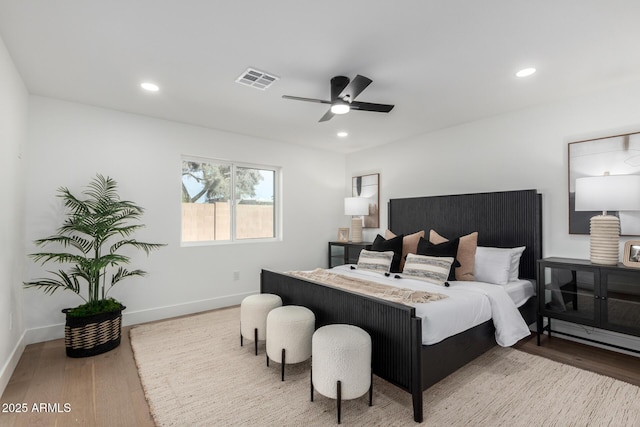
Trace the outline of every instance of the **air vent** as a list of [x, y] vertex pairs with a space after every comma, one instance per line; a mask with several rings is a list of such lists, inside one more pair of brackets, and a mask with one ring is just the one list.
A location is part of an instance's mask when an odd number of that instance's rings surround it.
[[236, 82], [244, 85], [256, 88], [261, 90], [265, 90], [272, 84], [280, 78], [269, 74], [265, 72], [250, 68], [248, 68], [245, 72], [240, 75], [236, 80]]

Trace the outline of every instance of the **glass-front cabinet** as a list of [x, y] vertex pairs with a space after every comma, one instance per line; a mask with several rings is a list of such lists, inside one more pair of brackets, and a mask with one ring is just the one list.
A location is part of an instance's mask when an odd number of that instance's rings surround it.
[[561, 258], [547, 258], [538, 261], [538, 332], [539, 336], [544, 330], [551, 332], [550, 320], [543, 328], [543, 318], [547, 317], [632, 335], [640, 336], [640, 269], [629, 268], [621, 265], [609, 266], [593, 264], [588, 260]]
[[601, 269], [601, 283], [606, 285], [601, 287], [603, 290], [603, 297], [602, 301], [606, 303], [601, 305], [601, 327], [623, 333], [640, 336], [640, 270], [625, 267], [620, 269], [606, 268]]
[[600, 321], [599, 305], [597, 297], [600, 293], [598, 288], [600, 283], [599, 270], [591, 267], [589, 263], [573, 263], [555, 262], [552, 258], [540, 262], [539, 280], [543, 282], [539, 284], [539, 294], [540, 313], [559, 319], [570, 321], [580, 319], [583, 324], [594, 326]]

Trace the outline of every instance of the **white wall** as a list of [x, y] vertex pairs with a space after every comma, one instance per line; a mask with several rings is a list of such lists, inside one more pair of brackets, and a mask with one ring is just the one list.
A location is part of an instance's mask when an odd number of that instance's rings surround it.
[[[147, 226], [137, 237], [144, 240], [169, 244], [149, 257], [135, 256], [133, 266], [149, 271], [148, 278], [136, 278], [121, 283], [111, 294], [126, 303], [125, 324], [138, 323], [238, 303], [245, 295], [258, 291], [260, 269], [264, 267], [280, 270], [310, 268], [326, 264], [326, 241], [335, 239], [336, 227], [348, 225], [342, 212], [342, 197], [350, 192], [350, 176], [373, 172], [381, 172], [381, 225], [384, 230], [388, 198], [533, 188], [543, 192], [544, 256], [588, 257], [588, 237], [567, 234], [567, 142], [640, 129], [635, 103], [640, 97], [640, 83], [633, 83], [547, 106], [515, 112], [419, 136], [346, 156], [230, 133], [34, 96], [29, 98], [28, 145], [25, 140], [27, 93], [3, 45], [0, 53], [0, 134], [2, 140], [1, 197], [12, 202], [13, 208], [1, 210], [2, 238], [0, 253], [0, 315], [14, 314], [12, 329], [0, 328], [0, 361], [3, 377], [12, 371], [11, 361], [22, 352], [18, 345], [62, 337], [64, 317], [59, 310], [82, 302], [70, 292], [47, 296], [36, 290], [19, 290], [22, 279], [40, 277], [46, 270], [26, 260], [25, 254], [35, 250], [32, 240], [48, 235], [60, 224], [62, 208], [54, 193], [60, 185], [79, 192], [97, 172], [114, 177], [120, 184], [122, 198], [133, 200], [147, 209], [143, 220]], [[180, 154], [237, 160], [284, 167], [284, 241], [278, 242], [180, 248]], [[26, 147], [28, 161], [25, 187], [20, 188], [25, 166], [18, 156]], [[378, 230], [366, 230], [365, 238], [373, 238]], [[233, 281], [233, 271], [240, 271], [240, 280]], [[22, 194], [26, 195], [26, 212], [22, 207]], [[26, 223], [26, 238], [20, 231]], [[28, 337], [20, 339], [26, 327]]]
[[[545, 257], [552, 256], [589, 258], [589, 236], [568, 235], [568, 142], [640, 130], [640, 118], [638, 114], [638, 101], [640, 97], [640, 82], [635, 82], [554, 104], [510, 113], [422, 135], [347, 156], [347, 178], [372, 170], [381, 172], [381, 225], [383, 231], [387, 223], [387, 202], [391, 198], [527, 189], [536, 189], [543, 194], [543, 253]], [[366, 230], [366, 240], [373, 239], [379, 230]], [[621, 249], [625, 241], [629, 237], [621, 239]]]
[[[344, 221], [341, 205], [344, 192], [345, 159], [343, 155], [146, 117], [40, 97], [31, 96], [30, 101], [29, 130], [29, 176], [27, 181], [26, 252], [37, 249], [29, 242], [53, 232], [61, 223], [61, 205], [55, 196], [57, 187], [65, 186], [74, 192], [80, 191], [98, 173], [111, 176], [119, 183], [121, 198], [132, 200], [146, 209], [143, 221], [147, 227], [136, 235], [139, 240], [169, 244], [147, 258], [144, 254], [135, 257], [132, 266], [150, 272], [146, 278], [132, 278], [118, 284], [110, 295], [125, 303], [124, 324], [136, 323], [239, 303], [245, 295], [259, 291], [259, 275], [261, 267], [279, 270], [310, 268], [326, 265], [327, 240], [335, 239], [336, 230]], [[188, 247], [180, 247], [181, 154], [239, 161], [283, 167], [284, 239], [280, 242]], [[46, 296], [40, 290], [25, 290], [26, 326], [29, 330], [28, 343], [62, 336], [64, 317], [59, 310], [82, 303], [72, 292]], [[28, 278], [37, 278], [46, 273], [37, 264], [28, 263]], [[240, 271], [240, 280], [233, 281], [233, 271]]]
[[0, 198], [2, 205], [0, 212], [0, 395], [4, 389], [25, 346], [21, 339], [24, 332], [24, 325], [22, 318], [21, 282], [23, 277], [24, 229], [24, 209], [23, 194], [26, 188], [24, 181], [24, 171], [25, 163], [23, 154], [26, 142], [28, 93], [11, 59], [2, 39], [0, 39]]

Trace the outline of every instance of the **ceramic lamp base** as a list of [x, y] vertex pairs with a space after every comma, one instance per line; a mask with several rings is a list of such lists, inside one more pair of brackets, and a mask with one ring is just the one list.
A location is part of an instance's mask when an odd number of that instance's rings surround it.
[[592, 263], [604, 265], [617, 265], [619, 261], [619, 243], [620, 223], [618, 217], [610, 215], [599, 215], [591, 218], [590, 223], [590, 259]]
[[351, 234], [352, 236], [351, 241], [354, 242], [359, 243], [363, 241], [362, 232], [362, 218], [360, 217], [354, 217], [352, 218], [351, 229]]

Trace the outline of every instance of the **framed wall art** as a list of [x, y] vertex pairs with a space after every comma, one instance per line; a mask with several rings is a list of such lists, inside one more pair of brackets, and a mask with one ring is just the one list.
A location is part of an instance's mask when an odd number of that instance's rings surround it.
[[[568, 143], [568, 188], [569, 210], [569, 234], [589, 234], [590, 220], [593, 216], [602, 214], [602, 211], [575, 211], [575, 184], [577, 178], [601, 176], [606, 174], [615, 175], [640, 175], [640, 133], [625, 134]], [[620, 235], [640, 236], [640, 211], [608, 211], [608, 215], [614, 215], [620, 217]]]
[[379, 228], [379, 186], [380, 174], [372, 174], [368, 175], [357, 176], [352, 178], [352, 197], [362, 197], [368, 199], [369, 213], [364, 218], [363, 228]]

